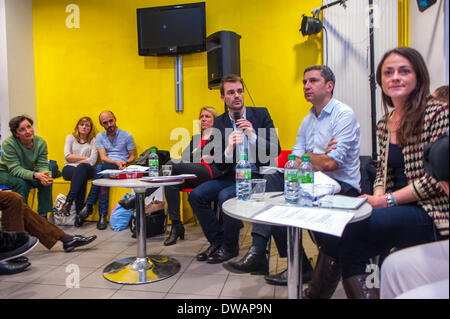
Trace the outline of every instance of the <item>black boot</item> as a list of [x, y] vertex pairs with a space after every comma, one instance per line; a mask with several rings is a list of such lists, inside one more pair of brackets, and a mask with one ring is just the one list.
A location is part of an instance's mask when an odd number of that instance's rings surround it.
[[313, 272], [311, 281], [309, 282], [308, 287], [304, 290], [303, 297], [309, 299], [329, 299], [333, 294], [339, 282], [341, 275], [340, 267], [336, 260], [330, 257], [319, 251], [319, 254], [316, 266]]
[[179, 236], [182, 239], [180, 240], [184, 240], [184, 235], [185, 231], [184, 227], [182, 223], [177, 223], [179, 224], [173, 224], [170, 231], [169, 237], [164, 241], [164, 245], [167, 246], [172, 245], [176, 243]]
[[86, 219], [89, 215], [91, 215], [93, 211], [93, 205], [91, 204], [86, 204], [83, 208], [78, 215], [82, 220]]
[[107, 227], [106, 215], [100, 215], [99, 220], [97, 224], [97, 229], [102, 230], [106, 229]]
[[237, 262], [231, 261], [227, 263], [223, 264], [223, 267], [231, 272], [236, 273], [250, 273], [256, 275], [264, 275], [268, 273], [268, 261], [264, 250], [261, 251], [254, 246], [252, 246], [247, 253], [242, 259]]
[[80, 213], [79, 215], [78, 211], [75, 217], [74, 226], [77, 227], [81, 227], [83, 225], [84, 221], [84, 219], [80, 217]]

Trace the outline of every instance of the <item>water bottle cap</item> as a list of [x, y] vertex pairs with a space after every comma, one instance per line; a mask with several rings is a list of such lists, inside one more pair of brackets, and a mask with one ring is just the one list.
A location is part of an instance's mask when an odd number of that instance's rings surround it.
[[302, 161], [306, 162], [310, 162], [310, 156], [308, 155], [303, 155], [302, 157]]
[[158, 151], [155, 149], [151, 149], [151, 153], [156, 153]]
[[243, 160], [247, 160], [247, 154], [240, 154], [240, 159]]
[[295, 160], [296, 159], [296, 155], [292, 154], [289, 154], [288, 156], [288, 160]]

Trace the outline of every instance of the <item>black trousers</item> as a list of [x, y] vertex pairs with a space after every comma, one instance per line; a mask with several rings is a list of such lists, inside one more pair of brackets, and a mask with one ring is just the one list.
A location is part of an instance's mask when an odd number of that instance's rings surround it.
[[63, 167], [62, 173], [63, 179], [71, 181], [70, 189], [65, 201], [75, 201], [76, 211], [79, 212], [83, 209], [86, 192], [87, 180], [94, 178], [94, 168], [90, 164], [86, 163], [82, 163], [75, 167], [67, 165]]
[[183, 183], [178, 185], [168, 186], [164, 188], [165, 195], [168, 207], [168, 213], [171, 220], [175, 223], [181, 223], [180, 210], [180, 191], [185, 188], [194, 188], [199, 185], [203, 183], [212, 179], [211, 173], [215, 177], [219, 174], [213, 166], [210, 171], [206, 165], [195, 163], [174, 163], [170, 161], [167, 164], [173, 165], [172, 170], [172, 175], [189, 174], [194, 174], [198, 177], [194, 179], [188, 179]]

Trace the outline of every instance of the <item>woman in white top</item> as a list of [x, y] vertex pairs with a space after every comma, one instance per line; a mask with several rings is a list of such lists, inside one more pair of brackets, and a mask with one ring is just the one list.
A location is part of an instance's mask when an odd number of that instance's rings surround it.
[[88, 179], [92, 179], [94, 175], [94, 166], [97, 161], [98, 154], [96, 145], [94, 128], [93, 123], [90, 117], [82, 117], [77, 123], [73, 133], [67, 136], [64, 150], [64, 154], [66, 161], [62, 171], [63, 178], [66, 180], [71, 180], [70, 190], [66, 198], [66, 202], [63, 209], [67, 214], [74, 201], [77, 215], [75, 226], [80, 227], [85, 217], [78, 215], [84, 206], [84, 202], [86, 194], [86, 187]]

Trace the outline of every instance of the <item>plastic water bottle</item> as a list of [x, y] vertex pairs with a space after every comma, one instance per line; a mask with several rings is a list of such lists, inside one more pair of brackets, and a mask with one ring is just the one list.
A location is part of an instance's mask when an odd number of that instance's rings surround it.
[[299, 167], [300, 181], [301, 191], [302, 189], [301, 204], [303, 206], [313, 206], [314, 194], [314, 173], [312, 165], [310, 162], [310, 155], [302, 155], [302, 162]]
[[284, 194], [286, 202], [292, 204], [296, 204], [299, 199], [299, 176], [298, 165], [295, 159], [296, 157], [293, 153], [288, 156], [288, 161], [284, 167]]
[[251, 195], [251, 166], [247, 159], [247, 154], [240, 154], [240, 160], [236, 167], [236, 198], [242, 200], [246, 200], [250, 199]]
[[155, 177], [159, 176], [159, 160], [158, 156], [156, 152], [156, 149], [152, 149], [149, 158], [148, 162], [149, 170], [149, 176], [151, 177]]
[[52, 177], [52, 168], [50, 160], [48, 160], [48, 172], [50, 177]]

